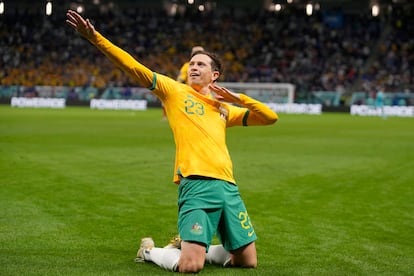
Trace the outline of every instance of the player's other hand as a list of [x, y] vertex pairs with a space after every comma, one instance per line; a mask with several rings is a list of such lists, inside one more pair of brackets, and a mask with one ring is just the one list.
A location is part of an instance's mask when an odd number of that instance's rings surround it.
[[238, 93], [233, 92], [224, 87], [219, 86], [215, 84], [211, 84], [210, 83], [209, 88], [216, 93], [216, 96], [215, 97], [217, 100], [224, 101], [232, 103], [236, 103], [240, 101], [240, 97]]
[[72, 10], [68, 10], [66, 14], [67, 18], [66, 23], [78, 32], [88, 40], [92, 39], [95, 35], [96, 30], [95, 30], [94, 26], [90, 23], [89, 19], [85, 19], [78, 13]]

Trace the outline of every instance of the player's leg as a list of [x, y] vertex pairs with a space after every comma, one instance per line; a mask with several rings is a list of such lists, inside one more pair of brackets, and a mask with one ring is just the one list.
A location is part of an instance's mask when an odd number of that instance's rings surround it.
[[206, 245], [194, 242], [190, 242], [182, 241], [181, 244], [181, 253], [180, 258], [178, 264], [178, 271], [181, 273], [198, 273], [203, 269], [205, 261], [206, 249]]
[[[230, 252], [229, 252], [224, 248], [222, 244], [218, 244], [216, 245], [210, 245], [205, 257], [205, 263], [212, 264], [216, 264], [220, 265], [225, 266], [229, 265], [231, 260], [230, 256]], [[179, 233], [171, 238], [169, 243], [165, 246], [163, 247], [165, 248], [174, 249], [172, 248], [181, 249], [181, 243], [182, 241], [179, 235]]]
[[250, 268], [255, 268], [257, 265], [257, 254], [256, 249], [255, 242], [253, 242], [236, 250], [232, 250], [230, 254], [230, 265], [232, 266]]
[[212, 224], [209, 215], [206, 211], [200, 209], [196, 209], [188, 212], [180, 213], [179, 216], [179, 231], [181, 239], [181, 254], [178, 265], [178, 271], [182, 273], [199, 273], [203, 268], [205, 263], [206, 253], [206, 249], [209, 245], [211, 241], [216, 228], [215, 224]]
[[237, 185], [227, 184], [225, 187], [225, 192], [226, 202], [218, 229], [218, 235], [224, 246], [230, 253], [230, 265], [239, 267], [254, 268], [257, 266], [257, 255], [255, 241], [257, 239], [255, 231], [243, 201], [240, 196]]
[[182, 178], [179, 188], [179, 209], [178, 224], [179, 234], [182, 240], [181, 245], [181, 255], [178, 268], [180, 272], [191, 272], [196, 273], [200, 271], [204, 266], [206, 258], [206, 251], [209, 247], [212, 239], [217, 229], [220, 220], [222, 201], [222, 193], [216, 188], [222, 186], [221, 181], [208, 179], [194, 179]]

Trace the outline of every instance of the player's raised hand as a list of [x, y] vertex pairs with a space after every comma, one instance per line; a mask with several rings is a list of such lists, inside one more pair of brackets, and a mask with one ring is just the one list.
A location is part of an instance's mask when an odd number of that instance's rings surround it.
[[240, 101], [240, 97], [238, 93], [233, 92], [224, 87], [219, 86], [215, 84], [210, 84], [209, 87], [210, 89], [216, 93], [216, 94], [215, 98], [218, 100], [224, 101], [232, 103], [236, 103]]
[[94, 26], [90, 23], [89, 19], [85, 19], [78, 13], [72, 10], [68, 10], [66, 14], [67, 18], [66, 23], [78, 32], [87, 39], [92, 39], [95, 35], [95, 31], [96, 33]]

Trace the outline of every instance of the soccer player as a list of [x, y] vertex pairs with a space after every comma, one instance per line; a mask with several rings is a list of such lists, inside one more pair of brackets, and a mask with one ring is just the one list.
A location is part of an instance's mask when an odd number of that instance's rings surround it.
[[[153, 71], [135, 59], [129, 54], [113, 44], [95, 29], [91, 22], [74, 11], [68, 10], [66, 22], [96, 47], [127, 74], [149, 89], [164, 103], [168, 116], [168, 120], [174, 136], [176, 151], [173, 182], [178, 184], [178, 228], [181, 239], [181, 249], [155, 247], [153, 240], [149, 238], [142, 239], [138, 257], [144, 261], [150, 261], [167, 270], [185, 273], [196, 273], [202, 270], [206, 261], [234, 266], [252, 268], [257, 267], [257, 256], [255, 242], [257, 236], [233, 176], [232, 162], [226, 144], [226, 128], [234, 126], [267, 125], [275, 123], [278, 119], [278, 115], [265, 105], [243, 94], [236, 93], [215, 84], [221, 73], [221, 62], [215, 55], [208, 52], [197, 52], [191, 57], [188, 72], [188, 85], [180, 83], [173, 79]], [[214, 234], [217, 234], [223, 246], [210, 246]]]

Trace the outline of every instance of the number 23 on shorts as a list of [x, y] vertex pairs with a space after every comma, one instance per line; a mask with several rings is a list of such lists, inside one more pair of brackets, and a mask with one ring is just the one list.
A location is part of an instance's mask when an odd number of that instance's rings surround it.
[[250, 219], [247, 213], [248, 212], [240, 212], [239, 215], [239, 217], [242, 228], [247, 230], [248, 232], [248, 236], [251, 237], [254, 233], [254, 229]]

